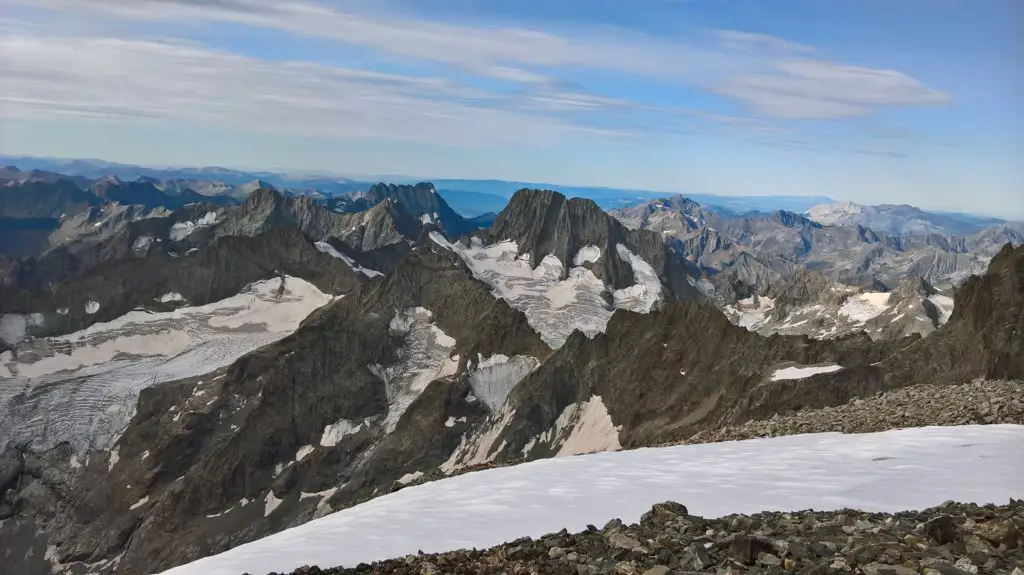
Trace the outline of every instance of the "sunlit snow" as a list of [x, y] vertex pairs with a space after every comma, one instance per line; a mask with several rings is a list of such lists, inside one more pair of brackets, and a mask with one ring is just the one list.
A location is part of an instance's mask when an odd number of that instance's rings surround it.
[[1024, 495], [1021, 473], [1024, 468], [1024, 425], [916, 428], [861, 435], [815, 434], [722, 443], [645, 449], [541, 460], [521, 465], [477, 472], [410, 487], [213, 556], [166, 571], [164, 575], [236, 575], [240, 573], [289, 572], [303, 565], [354, 567], [359, 563], [424, 552], [439, 552], [469, 547], [484, 548], [525, 536], [538, 536], [565, 528], [576, 531], [617, 518], [633, 523], [655, 503], [671, 500], [685, 504], [693, 514], [711, 517], [768, 510], [834, 509], [849, 508], [886, 512], [931, 507], [950, 500], [997, 504]]
[[839, 371], [844, 368], [838, 365], [829, 365], [827, 366], [811, 366], [807, 367], [801, 366], [793, 366], [777, 370], [771, 376], [771, 381], [803, 379], [814, 375]]
[[560, 347], [575, 329], [590, 337], [603, 332], [615, 309], [625, 309], [646, 314], [661, 297], [661, 283], [652, 267], [621, 245], [617, 246], [617, 255], [632, 267], [636, 284], [612, 293], [613, 306], [606, 301], [607, 287], [594, 273], [581, 265], [586, 262], [596, 262], [602, 255], [596, 246], [584, 246], [573, 257], [574, 266], [566, 272], [564, 263], [549, 253], [534, 267], [529, 253], [520, 254], [518, 243], [508, 240], [486, 246], [477, 238], [472, 238], [470, 246], [450, 242], [437, 232], [431, 232], [430, 237], [435, 243], [457, 253], [470, 269], [475, 277], [486, 283], [494, 290], [494, 294], [525, 314], [529, 323], [552, 348]]
[[194, 222], [193, 221], [177, 222], [173, 224], [169, 231], [169, 238], [173, 241], [180, 241], [190, 235], [197, 230], [202, 228], [211, 226], [216, 223], [217, 216], [215, 212], [208, 212], [198, 220]]
[[935, 294], [927, 298], [931, 303], [935, 305], [939, 313], [938, 322], [940, 326], [946, 323], [952, 314], [954, 306], [954, 299], [948, 296], [940, 294]]
[[539, 366], [540, 362], [537, 358], [529, 356], [515, 356], [510, 358], [501, 354], [496, 354], [487, 358], [482, 359], [470, 376], [470, 385], [475, 395], [482, 400], [493, 410], [499, 409], [504, 402], [512, 388], [531, 372]]
[[573, 257], [573, 266], [580, 266], [589, 263], [597, 263], [601, 256], [601, 252], [600, 247], [589, 245], [579, 249], [579, 250]]
[[385, 430], [389, 433], [394, 430], [404, 412], [432, 381], [456, 374], [459, 364], [459, 355], [452, 355], [457, 341], [433, 324], [433, 312], [424, 308], [418, 307], [396, 312], [389, 325], [391, 334], [402, 337], [402, 345], [397, 352], [397, 361], [387, 366], [377, 365], [368, 366], [370, 370], [385, 383], [389, 406], [384, 423]]
[[739, 300], [734, 304], [725, 306], [723, 310], [733, 323], [748, 330], [755, 331], [766, 319], [774, 307], [775, 303], [772, 298], [751, 296], [751, 297]]
[[378, 271], [363, 267], [357, 264], [353, 259], [346, 256], [333, 247], [331, 244], [325, 241], [319, 241], [315, 243], [315, 247], [320, 251], [341, 260], [354, 270], [361, 273], [371, 278], [385, 275]]
[[839, 313], [847, 317], [856, 322], [863, 323], [885, 312], [888, 308], [887, 304], [890, 294], [886, 292], [868, 292], [849, 297], [839, 309]]

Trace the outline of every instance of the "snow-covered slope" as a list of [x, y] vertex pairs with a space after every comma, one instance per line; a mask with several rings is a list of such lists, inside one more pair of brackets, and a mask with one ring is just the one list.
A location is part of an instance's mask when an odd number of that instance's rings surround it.
[[778, 510], [855, 508], [870, 511], [894, 511], [938, 505], [947, 500], [1002, 503], [1024, 494], [1020, 478], [1024, 465], [1024, 425], [917, 428], [862, 435], [814, 434], [723, 443], [636, 450], [547, 460], [467, 474], [405, 489], [214, 556], [166, 571], [164, 575], [236, 575], [240, 573], [288, 572], [303, 565], [346, 566], [414, 553], [491, 546], [523, 536], [538, 536], [567, 528], [571, 531], [617, 518], [632, 523], [653, 504], [668, 500], [683, 502], [694, 515], [710, 516]]
[[861, 331], [876, 339], [888, 336], [896, 337], [915, 333], [926, 335], [946, 323], [953, 311], [953, 298], [939, 292], [927, 294], [864, 291], [836, 283], [831, 299], [802, 305], [790, 305], [783, 310], [777, 308], [777, 299], [767, 296], [753, 296], [722, 306], [722, 310], [734, 324], [762, 334], [805, 335], [819, 339], [835, 338]]
[[[13, 440], [31, 445], [34, 449], [45, 450], [63, 441], [70, 441], [79, 453], [88, 448], [104, 449], [132, 417], [139, 391], [156, 383], [204, 374], [227, 365], [245, 354], [291, 333], [309, 313], [333, 299], [306, 281], [292, 276], [257, 282], [235, 296], [210, 304], [156, 313], [136, 310], [109, 322], [101, 323], [68, 335], [25, 342], [19, 349], [16, 359], [10, 351], [0, 355], [0, 448]], [[181, 295], [170, 293], [157, 299], [164, 302], [180, 301]]]
[[[530, 324], [552, 348], [560, 347], [575, 329], [591, 337], [603, 331], [616, 308], [647, 314], [663, 297], [662, 285], [656, 273], [650, 265], [623, 245], [617, 244], [615, 254], [603, 254], [598, 246], [585, 246], [572, 256], [572, 265], [565, 274], [565, 264], [549, 253], [534, 267], [529, 253], [521, 254], [517, 243], [509, 240], [485, 246], [479, 238], [473, 237], [469, 246], [450, 242], [437, 232], [431, 232], [430, 237], [434, 242], [457, 253], [477, 277], [492, 287], [494, 294], [525, 314]], [[585, 265], [595, 264], [603, 257], [617, 257], [633, 271], [635, 285], [613, 291]]]

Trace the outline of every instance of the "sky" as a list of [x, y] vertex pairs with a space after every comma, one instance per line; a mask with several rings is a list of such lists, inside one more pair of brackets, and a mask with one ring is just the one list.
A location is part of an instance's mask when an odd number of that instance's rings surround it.
[[864, 203], [908, 203], [928, 208], [1024, 218], [1024, 1], [1005, 0], [425, 0], [0, 0], [0, 153], [105, 160], [156, 166], [214, 165], [246, 169], [310, 171], [344, 175], [395, 174], [433, 178], [486, 178], [726, 195], [821, 195]]

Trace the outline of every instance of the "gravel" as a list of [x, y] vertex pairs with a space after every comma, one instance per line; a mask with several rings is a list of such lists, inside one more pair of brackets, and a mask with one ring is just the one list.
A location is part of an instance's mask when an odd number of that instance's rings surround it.
[[869, 398], [855, 400], [843, 405], [774, 416], [770, 419], [750, 421], [742, 425], [701, 432], [692, 436], [682, 443], [704, 443], [820, 432], [864, 433], [909, 427], [1007, 423], [1024, 425], [1024, 381], [977, 380], [968, 384], [943, 386], [919, 385], [882, 393]]
[[949, 503], [923, 511], [883, 514], [846, 510], [831, 512], [804, 511], [791, 513], [768, 512], [751, 515], [734, 515], [711, 520], [689, 515], [684, 505], [668, 502], [656, 505], [635, 525], [626, 525], [614, 519], [601, 529], [592, 526], [580, 533], [557, 532], [536, 539], [524, 538], [485, 550], [461, 550], [438, 554], [421, 554], [348, 568], [301, 567], [292, 575], [435, 574], [557, 574], [680, 575], [698, 573], [735, 574], [763, 574], [962, 575], [967, 574], [1024, 575], [1024, 500], [1012, 500], [1004, 506]]

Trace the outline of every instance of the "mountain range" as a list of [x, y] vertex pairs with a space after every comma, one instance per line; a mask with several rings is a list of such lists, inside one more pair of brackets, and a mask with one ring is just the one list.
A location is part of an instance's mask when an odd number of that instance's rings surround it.
[[[290, 193], [330, 197], [365, 191], [373, 184], [382, 181], [411, 185], [423, 181], [431, 181], [454, 209], [463, 216], [473, 218], [489, 212], [499, 213], [518, 189], [548, 189], [558, 191], [569, 197], [591, 198], [607, 211], [674, 195], [640, 189], [561, 185], [535, 182], [414, 177], [388, 175], [343, 177], [335, 175], [244, 170], [215, 167], [189, 168], [155, 168], [97, 160], [48, 158], [0, 155], [0, 165], [21, 166], [23, 170], [65, 175], [85, 187], [94, 180], [113, 175], [125, 180], [149, 179], [163, 189], [180, 190], [191, 189], [208, 196], [226, 194], [244, 197], [247, 187], [272, 186]], [[859, 220], [861, 224], [887, 234], [910, 231], [912, 226], [900, 224], [902, 220], [919, 216], [925, 220], [935, 220], [950, 233], [965, 233], [972, 228], [1002, 222], [996, 218], [956, 213], [921, 212], [910, 206], [857, 206], [848, 202], [838, 202], [826, 196], [746, 195], [722, 195], [686, 193], [686, 197], [718, 211], [736, 214], [782, 210], [804, 213], [810, 210], [836, 210], [822, 206], [847, 206], [854, 210], [895, 212], [893, 227], [886, 229], [876, 221]], [[925, 231], [928, 226], [921, 226], [915, 232]]]
[[[881, 393], [1024, 377], [1024, 236], [1014, 223], [981, 221], [955, 232], [916, 211], [907, 217], [936, 228], [876, 231], [860, 220], [823, 223], [804, 213], [783, 210], [741, 213], [674, 196], [607, 212], [598, 201], [531, 187], [516, 190], [498, 213], [470, 221], [449, 205], [439, 183], [380, 183], [338, 194], [284, 189], [263, 175], [220, 188], [183, 170], [173, 178], [97, 175], [86, 180], [23, 168], [6, 170], [0, 205], [4, 220], [0, 292], [0, 547], [24, 551], [4, 557], [13, 573], [153, 573], [206, 557], [425, 481], [527, 461], [684, 442], [745, 424], [856, 404]], [[880, 208], [869, 213], [894, 226], [903, 212]], [[1017, 417], [993, 407], [992, 423]]]

